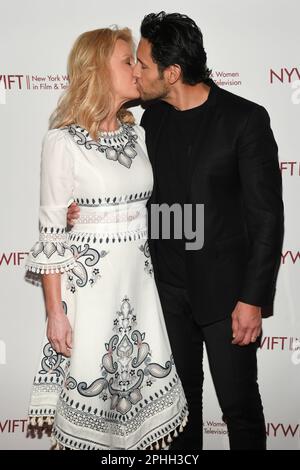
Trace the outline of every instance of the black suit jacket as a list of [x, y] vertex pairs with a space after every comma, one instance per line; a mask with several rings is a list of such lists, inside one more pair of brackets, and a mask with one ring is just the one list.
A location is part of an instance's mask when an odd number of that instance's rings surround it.
[[[187, 185], [187, 203], [204, 204], [204, 247], [197, 251], [186, 251], [187, 287], [193, 308], [193, 312], [200, 324], [206, 324], [220, 320], [231, 314], [238, 300], [252, 305], [261, 306], [265, 314], [271, 314], [276, 282], [280, 261], [283, 236], [283, 211], [281, 174], [279, 169], [277, 147], [270, 125], [270, 120], [267, 112], [263, 107], [220, 88], [211, 81], [211, 87], [207, 103], [207, 118], [204, 126], [198, 129], [190, 146], [191, 153]], [[146, 143], [154, 174], [154, 189], [149, 204], [156, 202], [156, 158], [160, 135], [163, 130], [163, 124], [168, 117], [170, 106], [163, 102], [157, 102], [144, 112], [141, 123], [146, 132]], [[150, 250], [155, 270], [157, 263], [155, 252], [155, 240], [150, 241]]]

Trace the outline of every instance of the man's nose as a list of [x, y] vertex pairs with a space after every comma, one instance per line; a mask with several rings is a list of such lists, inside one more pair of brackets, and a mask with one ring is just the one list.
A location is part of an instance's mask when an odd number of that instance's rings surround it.
[[134, 65], [133, 70], [133, 76], [136, 78], [140, 78], [140, 68], [138, 63]]

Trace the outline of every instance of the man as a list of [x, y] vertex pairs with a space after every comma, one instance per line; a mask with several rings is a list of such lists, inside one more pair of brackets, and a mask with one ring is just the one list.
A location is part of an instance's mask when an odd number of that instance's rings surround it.
[[[202, 445], [202, 429], [203, 343], [205, 343], [211, 372], [217, 395], [228, 430], [231, 449], [266, 450], [266, 437], [264, 415], [257, 382], [257, 366], [256, 355], [262, 323], [262, 311], [272, 309], [283, 235], [283, 207], [281, 193], [281, 183], [276, 144], [270, 127], [268, 114], [263, 107], [218, 88], [209, 77], [201, 32], [193, 20], [183, 14], [147, 14], [141, 25], [141, 40], [138, 47], [135, 74], [143, 101], [159, 100], [145, 111], [141, 123], [146, 132], [146, 142], [154, 174], [154, 187], [151, 204], [193, 204], [204, 204], [204, 247], [200, 250], [185, 250], [185, 240], [176, 238], [151, 240], [151, 252], [157, 284], [176, 365], [184, 387], [189, 406], [189, 421], [184, 433], [173, 442], [172, 449], [200, 449]], [[68, 221], [75, 217], [71, 211]]]

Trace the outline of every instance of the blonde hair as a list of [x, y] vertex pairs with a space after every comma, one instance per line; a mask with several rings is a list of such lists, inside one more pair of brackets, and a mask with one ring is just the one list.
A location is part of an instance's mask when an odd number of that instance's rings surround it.
[[[96, 140], [100, 129], [100, 123], [106, 118], [110, 111], [112, 106], [112, 92], [110, 86], [110, 79], [109, 60], [112, 54], [117, 40], [121, 39], [129, 43], [133, 48], [133, 41], [131, 32], [128, 28], [116, 29], [104, 28], [86, 32], [80, 35], [74, 44], [69, 56], [68, 63], [69, 86], [60, 98], [57, 107], [50, 118], [50, 129], [63, 127], [72, 124], [77, 124], [83, 127], [88, 131], [92, 138]], [[134, 118], [131, 112], [122, 106], [117, 115], [119, 120], [124, 123], [133, 124]]]

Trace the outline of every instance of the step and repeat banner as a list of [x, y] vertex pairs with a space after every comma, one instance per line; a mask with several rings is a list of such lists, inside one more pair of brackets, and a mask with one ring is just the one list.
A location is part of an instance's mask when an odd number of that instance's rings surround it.
[[[300, 449], [300, 210], [300, 69], [299, 54], [300, 34], [299, 27], [300, 5], [297, 0], [265, 0], [234, 0], [205, 2], [201, 0], [157, 0], [141, 2], [137, 0], [106, 2], [99, 0], [53, 0], [45, 3], [37, 0], [9, 1], [0, 0], [0, 150], [1, 156], [0, 179], [1, 198], [0, 275], [0, 449], [49, 449], [49, 438], [33, 439], [26, 437], [26, 416], [31, 386], [38, 360], [45, 317], [41, 288], [26, 283], [24, 279], [24, 262], [27, 253], [37, 238], [38, 229], [39, 179], [41, 143], [48, 126], [48, 120], [60, 95], [68, 85], [66, 69], [67, 56], [75, 39], [84, 31], [114, 25], [130, 27], [138, 43], [140, 21], [148, 13], [161, 11], [186, 13], [195, 20], [203, 32], [209, 67], [213, 69], [213, 78], [219, 86], [265, 106], [271, 117], [271, 123], [279, 148], [279, 157], [283, 180], [286, 227], [281, 266], [278, 281], [274, 317], [264, 320], [263, 337], [258, 354], [260, 387], [265, 411], [269, 449]], [[217, 402], [208, 367], [205, 361], [204, 417], [203, 428], [206, 449], [228, 449], [227, 429]], [[136, 107], [133, 111], [139, 122], [143, 109]]]

